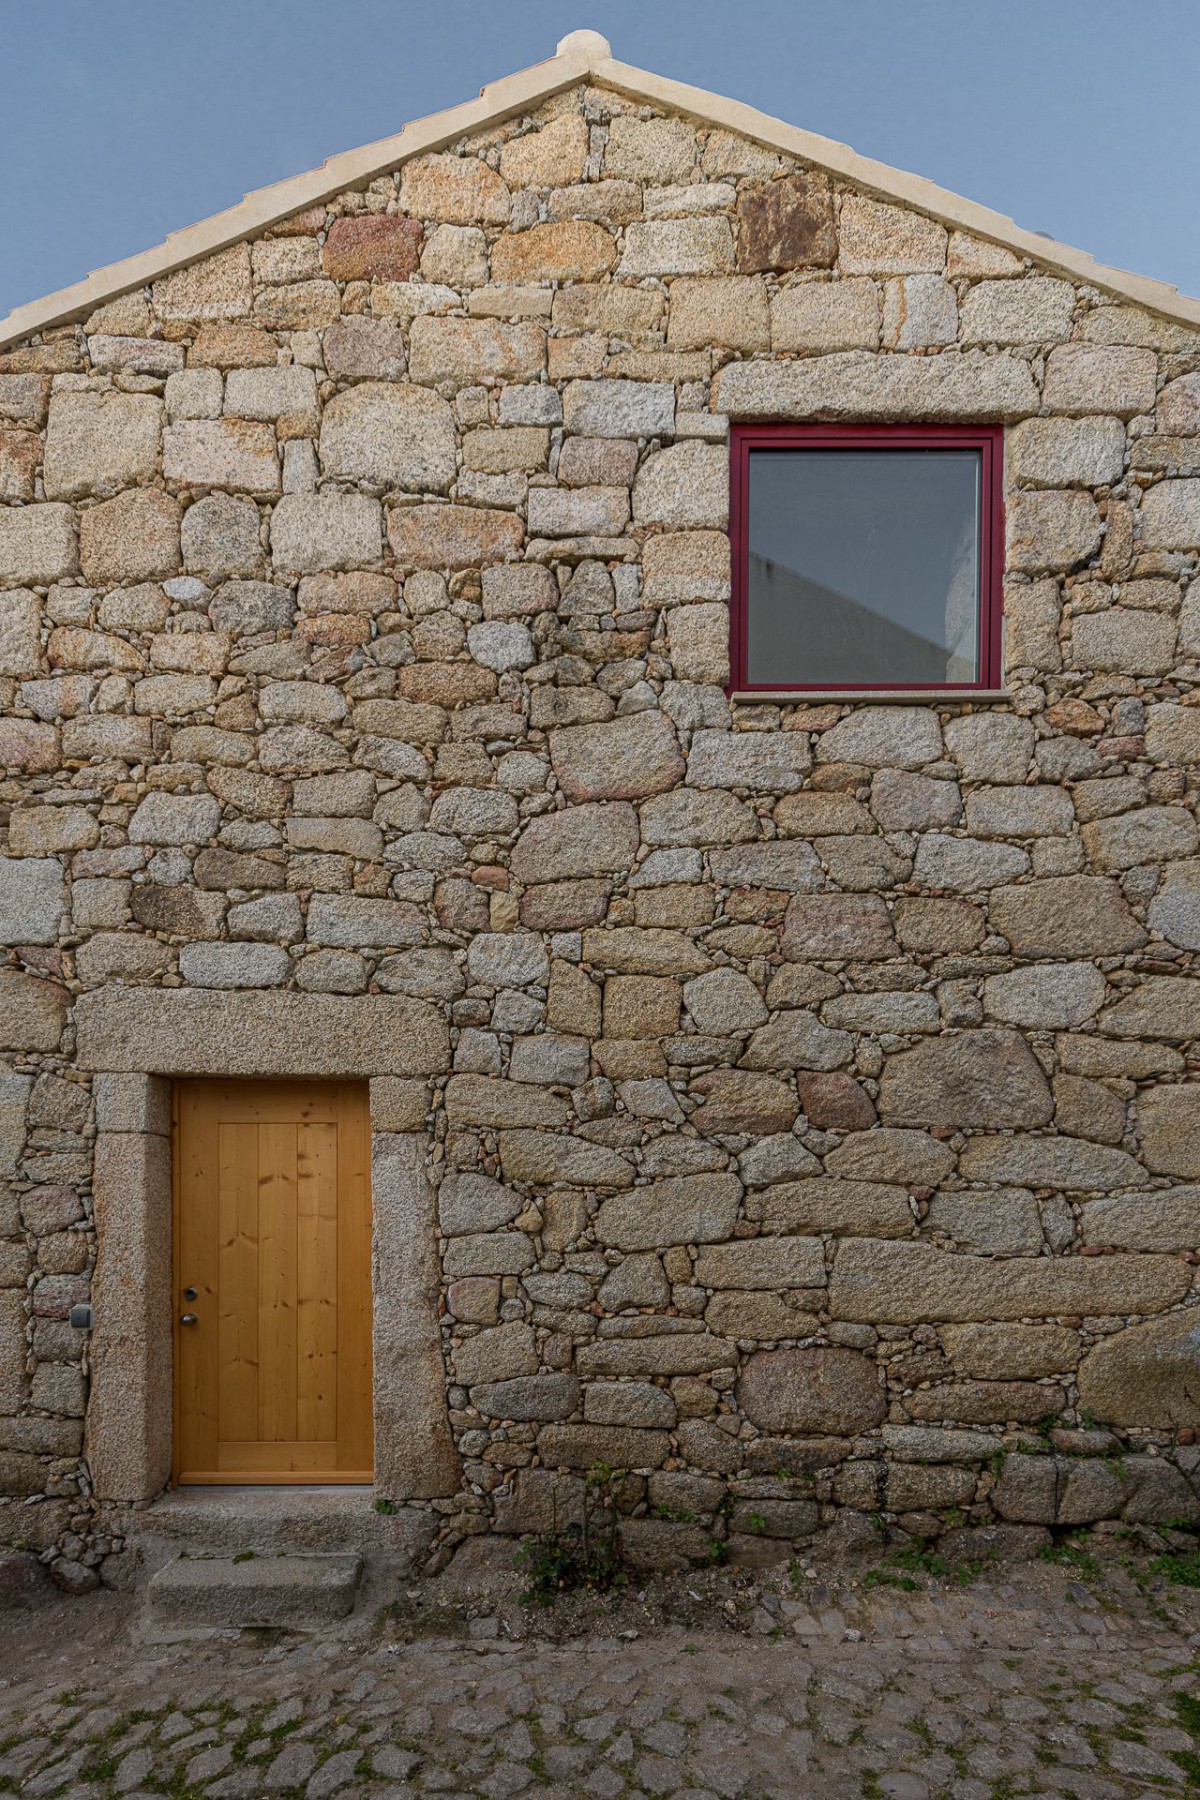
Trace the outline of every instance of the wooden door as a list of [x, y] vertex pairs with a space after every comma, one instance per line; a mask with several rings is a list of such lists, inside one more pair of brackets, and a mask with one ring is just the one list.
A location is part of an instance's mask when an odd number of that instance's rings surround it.
[[175, 1480], [184, 1483], [365, 1483], [373, 1480], [369, 1122], [365, 1082], [198, 1080], [177, 1085], [175, 1117]]

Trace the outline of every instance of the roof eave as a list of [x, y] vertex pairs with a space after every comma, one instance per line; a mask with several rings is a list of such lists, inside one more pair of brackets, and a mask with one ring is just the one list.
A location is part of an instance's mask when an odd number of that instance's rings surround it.
[[266, 231], [285, 219], [371, 181], [415, 157], [440, 150], [464, 135], [517, 116], [590, 75], [589, 57], [577, 52], [560, 55], [483, 87], [479, 98], [410, 122], [391, 137], [331, 157], [317, 168], [251, 192], [234, 206], [168, 236], [162, 244], [94, 271], [83, 280], [14, 310], [0, 322], [0, 351], [34, 334], [70, 322], [127, 293]]
[[563, 40], [555, 57], [485, 86], [477, 99], [409, 123], [396, 135], [330, 158], [316, 169], [250, 193], [237, 205], [168, 237], [161, 245], [93, 272], [80, 282], [14, 310], [0, 324], [0, 351], [37, 333], [73, 321], [124, 294], [271, 228], [286, 218], [372, 180], [417, 156], [437, 151], [461, 137], [517, 116], [583, 80], [590, 80], [636, 100], [684, 113], [825, 169], [884, 200], [910, 207], [942, 222], [1035, 260], [1039, 265], [1175, 321], [1200, 329], [1200, 300], [1182, 295], [1172, 285], [1104, 265], [1087, 253], [1017, 226], [1010, 218], [947, 191], [931, 181], [860, 155], [846, 145], [784, 122], [740, 102], [618, 62], [598, 35], [580, 31]]
[[1167, 316], [1200, 326], [1200, 299], [1182, 295], [1174, 285], [1105, 265], [1086, 252], [1018, 226], [1011, 218], [955, 194], [926, 178], [901, 171], [855, 152], [851, 147], [787, 123], [742, 103], [608, 59], [594, 65], [592, 78], [607, 87], [693, 115], [825, 169], [881, 199], [911, 207], [952, 228], [961, 229], [1070, 276]]

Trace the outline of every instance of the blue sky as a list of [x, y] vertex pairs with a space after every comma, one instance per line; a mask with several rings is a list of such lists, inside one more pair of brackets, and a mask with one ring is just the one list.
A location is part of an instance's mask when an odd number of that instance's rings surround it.
[[474, 94], [484, 83], [550, 55], [559, 36], [584, 26], [604, 31], [620, 59], [738, 98], [963, 194], [1117, 264], [1200, 294], [1200, 133], [1196, 128], [1195, 80], [1200, 52], [1199, 0], [737, 0], [422, 0], [52, 0], [0, 0], [0, 40], [6, 65], [0, 139], [6, 198], [0, 249], [0, 314], [128, 255], [264, 186]]

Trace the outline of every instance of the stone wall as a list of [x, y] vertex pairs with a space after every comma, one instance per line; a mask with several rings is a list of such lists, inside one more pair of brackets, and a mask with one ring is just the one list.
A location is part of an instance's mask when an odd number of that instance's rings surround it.
[[[389, 1156], [427, 1130], [438, 1200], [443, 1368], [463, 1487], [435, 1501], [453, 1533], [548, 1523], [552, 1485], [600, 1460], [629, 1471], [630, 1537], [645, 1558], [810, 1536], [846, 1507], [933, 1536], [947, 1521], [1194, 1518], [1199, 1406], [1191, 1296], [1200, 1230], [1198, 1003], [1200, 688], [1200, 336], [723, 132], [583, 88], [0, 356], [1, 941], [0, 988], [0, 1479], [11, 1533], [82, 1531], [95, 1512], [81, 1445], [88, 1347], [65, 1314], [88, 1296], [93, 1250], [91, 1077], [74, 1061], [74, 1017], [126, 990], [289, 990], [337, 1010], [377, 996], [381, 1073], [395, 1078]], [[1008, 429], [1007, 698], [922, 705], [756, 704], [727, 699], [729, 418], [1003, 421]], [[414, 1000], [438, 1022], [415, 1076], [404, 1061]]]

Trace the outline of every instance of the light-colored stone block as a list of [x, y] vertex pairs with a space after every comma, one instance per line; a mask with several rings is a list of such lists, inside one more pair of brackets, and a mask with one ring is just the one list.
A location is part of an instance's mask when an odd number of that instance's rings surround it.
[[372, 1079], [370, 1087], [370, 1113], [372, 1130], [377, 1133], [392, 1133], [424, 1130], [430, 1105], [430, 1090], [427, 1082], [385, 1076]]
[[1086, 562], [1095, 554], [1101, 544], [1102, 524], [1098, 508], [1091, 495], [1068, 490], [1049, 490], [1042, 492], [1020, 492], [1013, 496], [1006, 513], [1009, 569], [1034, 575], [1047, 571], [1064, 571]]
[[771, 343], [774, 351], [832, 352], [858, 349], [877, 350], [880, 342], [880, 298], [875, 282], [854, 278], [834, 281], [805, 281], [781, 289], [771, 297]]
[[416, 218], [459, 224], [507, 222], [510, 204], [509, 188], [499, 175], [478, 157], [434, 154], [420, 157], [406, 164], [402, 178], [400, 200], [403, 211]]
[[250, 254], [247, 245], [239, 244], [199, 263], [162, 278], [155, 283], [152, 291], [154, 308], [160, 318], [167, 320], [230, 320], [246, 316], [251, 309], [252, 291]]
[[1200, 545], [1200, 479], [1163, 480], [1144, 495], [1140, 513], [1142, 540], [1148, 549], [1189, 549]]
[[26, 677], [38, 673], [41, 655], [41, 605], [36, 595], [27, 590], [13, 589], [0, 594], [0, 675]]
[[275, 435], [268, 425], [241, 419], [225, 418], [213, 420], [201, 419], [167, 425], [162, 451], [166, 478], [193, 488], [224, 488], [266, 497], [276, 495], [281, 489], [280, 468]]
[[220, 416], [223, 400], [223, 377], [218, 369], [185, 369], [172, 374], [168, 379], [165, 391], [167, 419], [214, 419]]
[[9, 847], [15, 856], [36, 856], [54, 852], [91, 848], [99, 839], [99, 823], [86, 807], [67, 805], [57, 806], [35, 805], [16, 809], [11, 816], [9, 827]]
[[55, 858], [19, 857], [0, 857], [0, 943], [42, 945], [55, 943], [61, 929], [65, 906], [65, 882], [61, 864]]
[[22, 1051], [50, 1051], [57, 1050], [62, 1033], [69, 997], [65, 989], [52, 982], [31, 977], [14, 970], [0, 969], [0, 1048]]
[[725, 447], [690, 441], [669, 447], [647, 458], [638, 474], [633, 493], [634, 518], [640, 523], [657, 523], [677, 528], [723, 528], [728, 518], [729, 464]]
[[0, 1289], [0, 1407], [5, 1415], [11, 1416], [17, 1414], [26, 1396], [26, 1366], [27, 1346], [24, 1294], [18, 1289]]
[[1103, 974], [1090, 963], [1027, 967], [991, 977], [984, 983], [984, 1005], [988, 1015], [1006, 1022], [1038, 1030], [1075, 1029], [1094, 1016], [1104, 1002], [1107, 990]]
[[1015, 280], [981, 280], [968, 290], [961, 305], [961, 337], [964, 344], [1033, 345], [1063, 342], [1069, 334], [1076, 294], [1070, 283], [1050, 277], [1030, 276]]
[[1115, 418], [1096, 417], [1076, 419], [1037, 418], [1024, 421], [1010, 430], [1006, 443], [1006, 473], [1010, 479], [1027, 486], [1048, 488], [1108, 486], [1122, 479], [1126, 450], [1126, 434], [1122, 422]]
[[578, 112], [564, 115], [538, 130], [510, 139], [501, 149], [500, 170], [502, 178], [513, 188], [555, 186], [579, 180], [583, 172], [589, 137], [587, 122]]
[[275, 944], [198, 942], [182, 946], [179, 961], [180, 975], [190, 986], [212, 989], [251, 989], [277, 987], [286, 982], [292, 971], [292, 964], [286, 948]]
[[9, 589], [25, 584], [42, 585], [61, 580], [77, 572], [79, 565], [74, 510], [65, 504], [40, 503], [26, 506], [0, 508], [0, 585]]
[[791, 793], [803, 785], [803, 777], [812, 764], [808, 744], [803, 734], [760, 735], [714, 730], [695, 731], [687, 761], [687, 781], [690, 786], [712, 789], [732, 787], [762, 793]]
[[1043, 394], [1046, 406], [1055, 412], [1112, 414], [1124, 418], [1153, 409], [1158, 361], [1152, 351], [1080, 344], [1061, 344], [1052, 350], [1047, 360]]
[[414, 319], [410, 334], [410, 376], [417, 383], [465, 385], [488, 377], [498, 380], [521, 381], [536, 379], [545, 365], [545, 330], [538, 325], [487, 319], [442, 318], [426, 314]]
[[631, 223], [626, 229], [624, 254], [617, 270], [621, 277], [709, 275], [721, 274], [733, 267], [733, 241], [728, 221], [721, 217]]
[[300, 574], [337, 569], [352, 569], [378, 562], [382, 551], [382, 513], [379, 501], [362, 494], [327, 491], [318, 494], [286, 494], [275, 506], [271, 520], [271, 553], [277, 569]]
[[564, 537], [574, 535], [618, 535], [629, 521], [629, 491], [622, 487], [577, 487], [571, 489], [535, 488], [530, 491], [527, 509], [529, 534]]
[[954, 343], [959, 333], [958, 305], [955, 290], [942, 276], [929, 274], [917, 274], [887, 281], [884, 292], [882, 343], [886, 348], [902, 350], [937, 347]]
[[563, 417], [568, 430], [581, 435], [601, 437], [646, 437], [674, 434], [674, 390], [672, 384], [624, 380], [571, 381], [564, 390]]
[[611, 122], [604, 160], [604, 172], [611, 177], [642, 182], [683, 182], [690, 177], [696, 158], [695, 128], [683, 120], [664, 118], [639, 118], [633, 113], [617, 115]]
[[1074, 667], [1133, 676], [1153, 676], [1165, 674], [1174, 665], [1177, 633], [1176, 621], [1171, 616], [1120, 607], [1097, 613], [1081, 614], [1072, 621], [1070, 660]]
[[49, 500], [72, 500], [87, 494], [111, 495], [121, 488], [151, 479], [157, 471], [162, 431], [162, 402], [153, 395], [129, 394], [112, 390], [99, 393], [60, 393], [52, 398], [46, 435], [44, 477], [46, 495]]
[[261, 541], [261, 522], [257, 508], [251, 500], [217, 492], [191, 505], [184, 516], [181, 529], [181, 548], [185, 567], [193, 574], [217, 582], [228, 578], [251, 577], [262, 572], [266, 557]]
[[725, 278], [676, 280], [671, 286], [668, 331], [668, 348], [683, 350], [701, 349], [713, 345], [725, 345], [748, 353], [768, 349], [771, 342], [771, 326], [767, 292], [761, 283], [751, 277], [729, 277]]
[[685, 768], [675, 731], [666, 715], [656, 710], [606, 721], [564, 728], [551, 733], [550, 750], [555, 773], [567, 797], [574, 802], [635, 799], [673, 787]]
[[[11, 1179], [17, 1174], [17, 1167], [26, 1139], [26, 1109], [33, 1082], [32, 1075], [3, 1071], [0, 1075], [0, 1178]], [[3, 1356], [0, 1352], [0, 1371], [3, 1366]], [[0, 1383], [4, 1378], [0, 1372]]]
[[669, 644], [672, 666], [676, 679], [695, 682], [723, 684], [729, 677], [729, 610], [720, 602], [702, 602], [671, 609], [668, 618]]
[[589, 220], [566, 219], [534, 226], [527, 230], [503, 235], [492, 245], [491, 272], [494, 281], [515, 284], [549, 281], [593, 281], [607, 274], [616, 260], [617, 246], [612, 234], [601, 225]]
[[219, 804], [212, 795], [175, 795], [156, 793], [147, 796], [132, 815], [129, 829], [131, 842], [160, 845], [204, 844], [215, 835], [219, 821]]
[[175, 498], [153, 487], [124, 490], [110, 500], [84, 510], [80, 518], [80, 560], [85, 578], [100, 587], [173, 577], [180, 567], [180, 504]]
[[225, 380], [224, 412], [244, 419], [273, 422], [288, 414], [315, 414], [317, 403], [315, 375], [311, 369], [297, 364], [275, 367], [232, 369]]
[[839, 266], [845, 274], [890, 275], [943, 271], [946, 262], [947, 232], [942, 225], [917, 213], [858, 194], [850, 194], [843, 201], [839, 223]]

